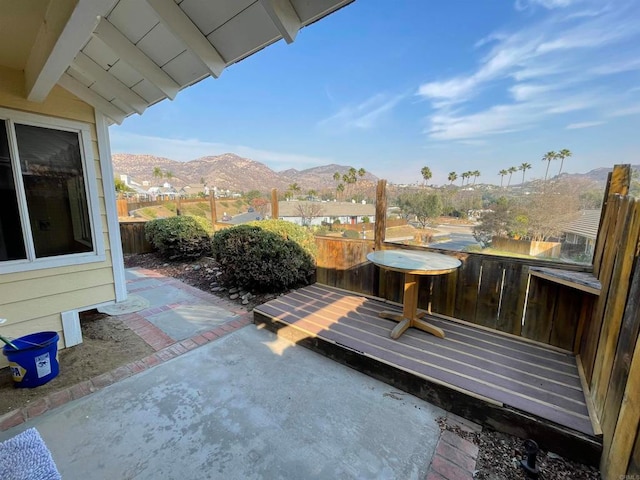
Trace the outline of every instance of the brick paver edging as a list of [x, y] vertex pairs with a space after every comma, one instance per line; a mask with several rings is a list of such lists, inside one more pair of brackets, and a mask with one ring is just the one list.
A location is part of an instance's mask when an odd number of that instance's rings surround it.
[[[476, 462], [478, 454], [478, 446], [456, 434], [448, 430], [444, 430], [441, 434], [427, 475], [426, 480], [473, 480], [476, 468]], [[478, 431], [482, 428], [476, 424], [456, 415], [447, 413], [446, 423], [456, 426], [465, 431]]]
[[175, 342], [163, 332], [137, 313], [119, 316], [128, 326], [156, 351], [141, 359], [119, 367], [111, 371], [50, 394], [26, 407], [20, 408], [0, 416], [0, 431], [7, 430], [73, 400], [78, 399], [97, 391], [118, 381], [129, 377], [169, 360], [239, 329], [252, 323], [252, 313], [244, 311], [242, 315], [235, 319], [182, 341]]

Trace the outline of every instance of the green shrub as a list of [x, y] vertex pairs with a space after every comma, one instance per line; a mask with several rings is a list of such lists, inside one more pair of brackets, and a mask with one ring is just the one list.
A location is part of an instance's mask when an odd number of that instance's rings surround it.
[[360, 238], [360, 234], [357, 231], [353, 230], [345, 230], [342, 236], [345, 238], [356, 239]]
[[291, 222], [284, 220], [269, 219], [271, 220], [265, 220], [253, 222], [249, 222], [248, 225], [260, 227], [262, 229], [274, 233], [278, 235], [286, 240], [290, 240], [296, 243], [315, 259], [317, 255], [317, 247], [313, 233], [308, 229]]
[[211, 226], [205, 219], [189, 216], [177, 216], [161, 219], [157, 219], [147, 222], [145, 226], [145, 235], [147, 239], [160, 253], [164, 257], [171, 260], [199, 258], [210, 253], [210, 236]]
[[310, 254], [294, 241], [285, 239], [277, 234], [252, 225], [240, 225], [215, 232], [212, 239], [212, 253], [219, 265], [221, 273], [219, 280], [225, 285], [245, 288], [255, 292], [282, 292], [291, 287], [301, 284], [308, 284], [314, 269], [314, 260]]

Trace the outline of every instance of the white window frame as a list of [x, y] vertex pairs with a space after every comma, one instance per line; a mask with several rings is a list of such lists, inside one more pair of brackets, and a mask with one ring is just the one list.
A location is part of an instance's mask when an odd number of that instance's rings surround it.
[[[90, 125], [85, 123], [0, 108], [0, 120], [5, 121], [8, 127], [7, 134], [12, 164], [20, 217], [22, 224], [23, 236], [27, 259], [0, 261], [0, 274], [10, 273], [100, 262], [106, 261], [102, 224], [100, 211]], [[14, 127], [15, 123], [77, 133], [79, 137], [79, 144], [87, 202], [93, 247], [91, 252], [78, 253], [36, 258], [23, 183], [22, 182], [18, 148]]]

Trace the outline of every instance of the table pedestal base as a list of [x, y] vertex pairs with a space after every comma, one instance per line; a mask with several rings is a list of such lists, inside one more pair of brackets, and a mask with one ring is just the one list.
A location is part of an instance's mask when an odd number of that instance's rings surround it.
[[423, 317], [428, 313], [424, 312], [420, 312], [413, 318], [407, 318], [400, 314], [388, 311], [383, 311], [378, 315], [382, 318], [389, 319], [400, 323], [394, 327], [390, 334], [391, 339], [397, 339], [410, 327], [414, 327], [431, 334], [439, 338], [446, 338], [443, 330], [421, 319]]

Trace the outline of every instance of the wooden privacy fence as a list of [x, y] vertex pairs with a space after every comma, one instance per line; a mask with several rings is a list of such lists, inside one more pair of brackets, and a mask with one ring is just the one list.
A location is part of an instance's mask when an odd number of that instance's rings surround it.
[[588, 395], [593, 405], [594, 413], [602, 428], [603, 448], [601, 468], [604, 478], [620, 478], [624, 475], [640, 475], [640, 351], [638, 347], [640, 322], [640, 201], [628, 195], [630, 176], [630, 166], [616, 166], [608, 182], [607, 193], [593, 260], [594, 276], [600, 280], [602, 287], [585, 329], [581, 344], [579, 361], [583, 366], [588, 384]]
[[[447, 252], [433, 249], [393, 244], [393, 248], [429, 250], [448, 254], [461, 260], [462, 266], [452, 274], [432, 277], [420, 277], [419, 308], [427, 308], [430, 303], [433, 312], [461, 319], [469, 322], [574, 351], [578, 323], [584, 316], [583, 303], [592, 301], [589, 294], [579, 291], [543, 282], [529, 282], [528, 266], [560, 266], [549, 262], [524, 260], [475, 253]], [[317, 282], [356, 292], [382, 297], [395, 302], [401, 302], [403, 293], [403, 274], [378, 268], [366, 261], [366, 254], [374, 250], [374, 242], [370, 240], [353, 240], [329, 237], [317, 237], [318, 255]], [[589, 267], [571, 266], [575, 271], [584, 271]], [[527, 298], [528, 286], [532, 288]]]
[[131, 222], [120, 222], [120, 233], [123, 252], [125, 254], [148, 253], [154, 251], [153, 246], [145, 239], [144, 230], [146, 222], [138, 221], [133, 221]]

